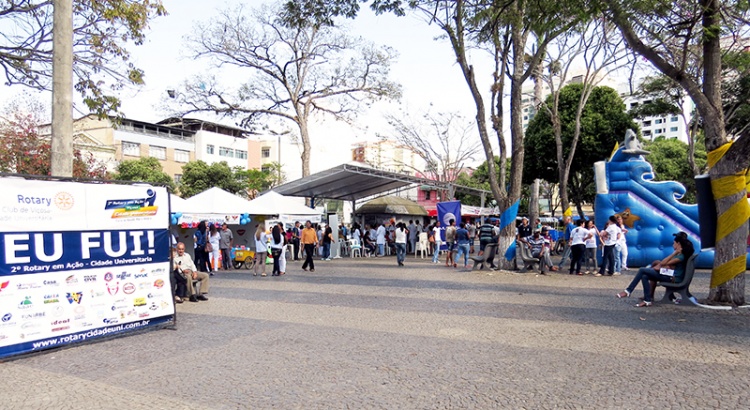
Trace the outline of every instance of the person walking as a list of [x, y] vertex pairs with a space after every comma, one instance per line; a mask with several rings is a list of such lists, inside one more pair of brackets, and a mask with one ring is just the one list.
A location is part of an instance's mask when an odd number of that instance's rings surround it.
[[303, 262], [302, 269], [306, 272], [310, 267], [310, 272], [315, 272], [313, 257], [314, 251], [315, 253], [315, 248], [318, 244], [317, 235], [309, 220], [305, 222], [305, 227], [302, 231], [301, 238], [301, 244], [303, 245], [305, 254], [305, 261]]
[[470, 239], [468, 230], [466, 228], [466, 224], [462, 222], [459, 227], [456, 231], [455, 236], [457, 251], [454, 266], [455, 268], [457, 266], [457, 262], [461, 262], [461, 257], [463, 254], [464, 268], [468, 267], [468, 260], [470, 249]]
[[586, 247], [585, 243], [592, 235], [583, 225], [585, 221], [583, 219], [579, 219], [576, 223], [576, 227], [571, 232], [570, 246], [571, 248], [571, 258], [569, 274], [573, 274], [582, 275], [581, 270], [582, 259], [583, 259]]
[[262, 277], [267, 276], [265, 269], [267, 254], [267, 246], [268, 238], [264, 228], [261, 224], [256, 226], [256, 231], [254, 236], [255, 240], [255, 264], [253, 270], [253, 276], [257, 276], [260, 267]]
[[406, 248], [407, 236], [409, 232], [404, 223], [400, 221], [396, 226], [394, 233], [395, 237], [394, 244], [395, 242], [396, 253], [398, 266], [404, 266], [405, 257], [406, 253]]
[[226, 222], [221, 226], [219, 247], [220, 247], [222, 263], [222, 269], [229, 270], [231, 266], [231, 250], [233, 246], [233, 232], [228, 227]]
[[299, 260], [300, 242], [301, 229], [301, 225], [299, 221], [296, 221], [293, 229], [292, 227], [292, 235], [293, 253], [294, 251], [293, 260], [295, 261]]
[[439, 254], [442, 242], [440, 224], [438, 220], [432, 229], [432, 234], [434, 249], [433, 259], [433, 263], [436, 264], [439, 262]]

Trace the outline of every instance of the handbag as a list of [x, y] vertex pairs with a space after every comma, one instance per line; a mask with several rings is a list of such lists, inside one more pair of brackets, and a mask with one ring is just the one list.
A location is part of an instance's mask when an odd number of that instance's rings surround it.
[[435, 240], [434, 236], [430, 236], [429, 235], [428, 240], [430, 243], [434, 243], [435, 241]]
[[213, 248], [210, 242], [207, 242], [204, 249], [206, 253], [207, 252], [212, 252], [213, 250]]

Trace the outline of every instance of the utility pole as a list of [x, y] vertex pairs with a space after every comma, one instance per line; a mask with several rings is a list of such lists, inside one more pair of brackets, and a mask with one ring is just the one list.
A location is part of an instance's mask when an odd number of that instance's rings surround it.
[[72, 100], [73, 86], [73, 17], [72, 0], [54, 0], [53, 27], [53, 69], [51, 143], [51, 176], [72, 177], [73, 165], [73, 105]]

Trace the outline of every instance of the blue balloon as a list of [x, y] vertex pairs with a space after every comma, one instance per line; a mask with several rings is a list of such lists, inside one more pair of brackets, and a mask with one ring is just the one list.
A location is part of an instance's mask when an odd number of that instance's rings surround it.
[[173, 214], [178, 220], [183, 214], [181, 212], [176, 212], [178, 213], [173, 213]]

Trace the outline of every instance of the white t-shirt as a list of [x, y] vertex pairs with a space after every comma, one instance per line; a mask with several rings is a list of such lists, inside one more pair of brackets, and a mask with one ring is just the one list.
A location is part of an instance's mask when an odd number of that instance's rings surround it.
[[386, 231], [385, 227], [381, 225], [377, 228], [376, 237], [376, 243], [380, 245], [381, 244], [385, 244], [385, 239]]
[[208, 237], [209, 242], [212, 246], [212, 250], [218, 251], [220, 248], [220, 240], [221, 236], [218, 232], [214, 235], [210, 235], [209, 233], [209, 239]]
[[358, 242], [362, 242], [360, 240], [360, 233], [359, 229], [354, 229], [352, 233], [352, 239], [356, 239]]
[[263, 252], [267, 252], [267, 235], [264, 231], [260, 236], [260, 239], [255, 239], [255, 251], [258, 253]]
[[434, 239], [435, 243], [439, 245], [442, 242], [441, 237], [441, 230], [439, 227], [435, 227], [431, 230], [433, 230]]
[[627, 245], [626, 238], [627, 229], [625, 228], [620, 228], [621, 235], [620, 238], [617, 243], [622, 247], [628, 246]]
[[571, 231], [571, 235], [570, 237], [571, 241], [570, 246], [585, 244], [584, 238], [590, 233], [585, 228], [578, 226]]
[[586, 247], [587, 248], [596, 248], [597, 246], [596, 237], [597, 239], [597, 232], [595, 228], [592, 228], [587, 231], [592, 235], [588, 240], [585, 241]]
[[398, 227], [395, 231], [395, 242], [398, 243], [406, 243], [407, 233], [406, 235], [406, 230], [403, 230], [399, 228]]
[[617, 243], [618, 237], [621, 232], [620, 228], [615, 224], [611, 224], [605, 229], [608, 234], [607, 238], [603, 241], [605, 246], [613, 246]]

